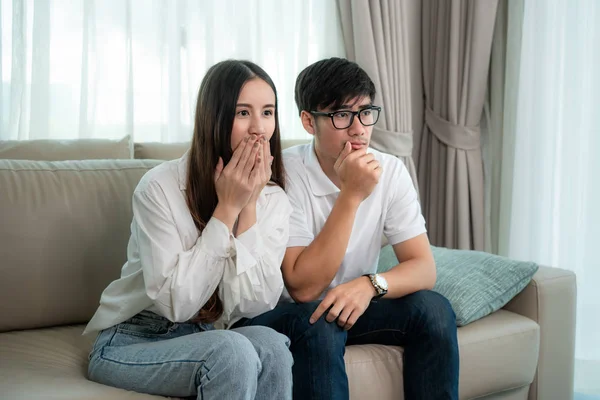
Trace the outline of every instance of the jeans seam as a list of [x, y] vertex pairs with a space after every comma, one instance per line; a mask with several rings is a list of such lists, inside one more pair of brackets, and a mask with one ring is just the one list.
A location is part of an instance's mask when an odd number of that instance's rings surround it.
[[406, 334], [407, 333], [403, 331], [398, 329], [391, 329], [387, 328], [389, 329], [383, 329], [375, 330], [355, 335], [351, 336], [349, 334], [349, 339], [353, 339], [361, 337], [368, 335], [373, 334], [384, 332], [393, 332], [397, 333]]
[[103, 351], [99, 358], [106, 361], [115, 363], [123, 365], [140, 366], [149, 366], [166, 364], [175, 363], [205, 363], [207, 360], [190, 360], [186, 359], [178, 360], [174, 360], [158, 362], [139, 363], [131, 362], [125, 362], [112, 359], [105, 356]]
[[102, 348], [101, 355], [102, 356], [104, 352], [104, 349], [108, 346], [110, 346], [117, 332], [116, 328], [112, 333], [110, 338], [107, 342]]
[[117, 328], [117, 332], [122, 334], [127, 335], [149, 339], [161, 339], [166, 338], [169, 333], [171, 333], [171, 331], [169, 331], [165, 333], [145, 333], [121, 328]]

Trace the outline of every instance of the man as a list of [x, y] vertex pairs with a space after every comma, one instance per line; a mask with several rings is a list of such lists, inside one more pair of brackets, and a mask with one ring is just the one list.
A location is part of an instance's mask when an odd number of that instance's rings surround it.
[[[374, 104], [375, 87], [368, 75], [355, 63], [339, 58], [331, 58], [309, 65], [296, 79], [295, 98], [303, 127], [315, 138], [311, 144], [294, 147], [283, 152], [287, 175], [286, 190], [294, 210], [290, 222], [290, 237], [282, 268], [286, 289], [280, 303], [274, 310], [239, 324], [268, 325], [291, 338], [291, 348], [294, 358], [294, 397], [298, 399], [348, 399], [348, 385], [343, 356], [346, 345], [371, 343], [404, 346], [404, 387], [406, 399], [457, 399], [459, 361], [455, 317], [448, 300], [432, 291], [436, 277], [435, 266], [416, 192], [407, 170], [399, 159], [368, 148], [373, 127], [382, 110]], [[386, 273], [376, 274], [382, 234], [386, 236], [400, 263]], [[373, 396], [377, 398], [377, 388], [373, 387]]]

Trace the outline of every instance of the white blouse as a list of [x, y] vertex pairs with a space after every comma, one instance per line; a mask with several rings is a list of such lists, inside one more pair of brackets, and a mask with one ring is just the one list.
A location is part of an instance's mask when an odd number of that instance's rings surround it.
[[199, 235], [188, 208], [185, 195], [189, 151], [181, 159], [165, 162], [149, 171], [142, 177], [133, 194], [133, 218], [126, 262], [122, 269], [120, 278], [112, 282], [102, 293], [99, 308], [86, 327], [84, 334], [108, 328], [124, 321], [144, 310], [152, 311], [174, 322], [184, 322], [194, 317], [219, 286], [219, 294], [224, 306], [224, 313], [215, 326], [229, 327], [243, 317], [254, 317], [275, 307], [285, 286], [280, 269], [289, 235], [289, 220], [292, 209], [285, 192], [279, 186], [265, 186], [257, 201], [257, 223], [236, 238], [229, 231], [226, 225], [214, 217], [209, 220], [201, 235]]

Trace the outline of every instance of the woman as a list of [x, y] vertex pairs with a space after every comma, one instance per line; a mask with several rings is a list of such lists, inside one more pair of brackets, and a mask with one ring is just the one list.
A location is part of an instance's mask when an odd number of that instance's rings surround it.
[[291, 358], [286, 337], [266, 327], [247, 327], [230, 330], [213, 329], [215, 323], [228, 327], [243, 317], [253, 317], [271, 309], [276, 305], [284, 285], [280, 270], [288, 235], [288, 224], [291, 207], [283, 190], [284, 180], [275, 86], [265, 71], [251, 62], [228, 60], [209, 68], [199, 90], [191, 148], [181, 159], [165, 162], [146, 173], [134, 191], [131, 235], [127, 251], [128, 259], [122, 270], [121, 278], [111, 283], [102, 294], [100, 306], [86, 328], [85, 333], [100, 331], [90, 355], [89, 378], [99, 383], [144, 393], [181, 397], [195, 396], [199, 399], [291, 399], [292, 388]]

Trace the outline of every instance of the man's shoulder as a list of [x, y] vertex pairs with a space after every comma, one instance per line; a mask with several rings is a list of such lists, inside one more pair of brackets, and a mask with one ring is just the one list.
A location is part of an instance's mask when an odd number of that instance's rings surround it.
[[373, 149], [370, 150], [378, 161], [379, 161], [383, 171], [378, 184], [380, 190], [385, 193], [384, 198], [390, 196], [399, 191], [403, 193], [415, 187], [408, 169], [402, 160], [396, 156]]
[[282, 151], [283, 157], [284, 162], [296, 161], [303, 162], [304, 157], [311, 145], [309, 142], [305, 144], [301, 144], [292, 146], [287, 148]]

